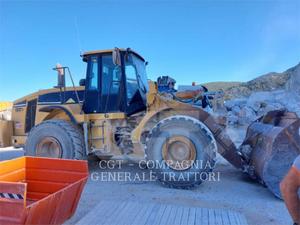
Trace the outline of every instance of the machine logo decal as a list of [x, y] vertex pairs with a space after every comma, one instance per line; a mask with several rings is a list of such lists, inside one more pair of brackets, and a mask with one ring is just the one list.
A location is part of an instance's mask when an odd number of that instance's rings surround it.
[[73, 99], [73, 98], [69, 98], [66, 102], [68, 104], [72, 104], [77, 102]]

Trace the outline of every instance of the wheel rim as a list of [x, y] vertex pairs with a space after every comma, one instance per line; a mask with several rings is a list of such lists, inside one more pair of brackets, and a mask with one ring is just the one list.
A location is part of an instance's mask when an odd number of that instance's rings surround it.
[[58, 140], [52, 137], [46, 137], [39, 142], [36, 148], [36, 155], [41, 157], [60, 158], [61, 158], [61, 155], [62, 151], [61, 146]]
[[191, 167], [194, 162], [196, 158], [196, 150], [195, 146], [192, 141], [185, 137], [181, 136], [173, 136], [175, 137], [168, 138], [164, 144], [162, 150], [163, 159], [167, 164], [169, 167], [175, 170], [185, 170]]

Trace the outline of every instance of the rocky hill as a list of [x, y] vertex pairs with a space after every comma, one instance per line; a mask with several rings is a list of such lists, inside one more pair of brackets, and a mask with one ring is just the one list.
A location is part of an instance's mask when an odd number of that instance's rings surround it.
[[277, 109], [286, 109], [290, 111], [295, 112], [300, 116], [300, 62], [299, 64], [281, 73], [272, 72], [258, 77], [248, 82], [241, 83], [236, 86], [232, 86], [224, 90], [224, 95], [222, 100], [220, 101], [224, 103], [223, 107], [218, 104], [215, 110], [226, 114], [229, 124], [235, 124], [246, 125], [268, 112]]
[[258, 77], [250, 81], [246, 82], [213, 82], [204, 84], [209, 90], [214, 91], [220, 90], [224, 91], [225, 99], [231, 99], [245, 97], [250, 96], [253, 92], [269, 91], [280, 90], [285, 89], [288, 85], [293, 86], [293, 82], [291, 78], [295, 73], [300, 70], [300, 63], [295, 66], [281, 73], [273, 72], [268, 73], [264, 75]]
[[221, 82], [212, 82], [201, 84], [208, 88], [209, 91], [221, 91], [219, 90], [225, 91], [231, 88], [239, 86], [243, 83], [241, 82], [225, 82], [219, 81]]

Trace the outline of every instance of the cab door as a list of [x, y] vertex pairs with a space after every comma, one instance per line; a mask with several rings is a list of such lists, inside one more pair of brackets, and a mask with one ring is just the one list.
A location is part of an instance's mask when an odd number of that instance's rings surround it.
[[83, 109], [85, 113], [103, 113], [124, 112], [125, 108], [124, 81], [124, 75], [122, 71], [122, 67], [114, 64], [112, 58], [112, 54], [101, 54], [97, 55], [91, 55], [88, 60], [87, 77], [86, 82], [85, 99]]
[[101, 98], [100, 85], [100, 79], [99, 81], [100, 73], [99, 75], [100, 67], [100, 63], [101, 57], [98, 55], [93, 55], [88, 58], [87, 67], [87, 72], [85, 88], [85, 95], [83, 107], [83, 111], [86, 113], [98, 113], [101, 105], [100, 98]]
[[124, 92], [124, 82], [122, 70], [122, 67], [113, 63], [112, 54], [105, 54], [100, 58], [102, 58], [101, 63], [101, 101], [102, 103], [100, 111], [103, 113], [124, 112], [124, 101], [125, 97]]

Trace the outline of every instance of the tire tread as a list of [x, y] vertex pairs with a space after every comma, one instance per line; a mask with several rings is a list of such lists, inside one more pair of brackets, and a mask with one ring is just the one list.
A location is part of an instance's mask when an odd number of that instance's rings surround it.
[[[28, 135], [28, 137], [39, 127], [45, 124], [52, 124], [59, 127], [66, 132], [71, 139], [72, 140], [73, 150], [73, 159], [81, 160], [85, 160], [87, 158], [85, 152], [85, 146], [82, 132], [79, 128], [79, 127], [75, 125], [68, 121], [56, 119], [52, 119], [54, 120], [47, 120], [37, 125], [32, 128]], [[25, 147], [26, 149], [26, 144]]]

